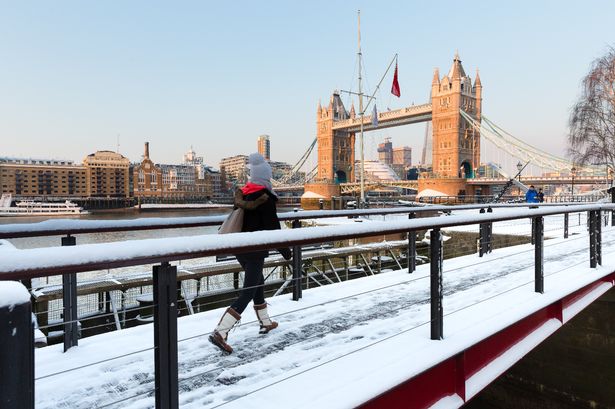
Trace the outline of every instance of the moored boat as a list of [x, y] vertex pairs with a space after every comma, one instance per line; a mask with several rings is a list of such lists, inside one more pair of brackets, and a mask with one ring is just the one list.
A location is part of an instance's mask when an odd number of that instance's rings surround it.
[[76, 215], [85, 214], [89, 213], [76, 204], [68, 200], [61, 202], [38, 202], [27, 200], [16, 202], [14, 206], [13, 205], [12, 195], [8, 194], [3, 194], [0, 200], [0, 216], [43, 216], [66, 215]]

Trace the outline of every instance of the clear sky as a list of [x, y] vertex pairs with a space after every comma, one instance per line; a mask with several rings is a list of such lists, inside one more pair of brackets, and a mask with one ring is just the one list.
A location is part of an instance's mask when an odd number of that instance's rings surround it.
[[[615, 43], [615, 2], [611, 0], [567, 1], [330, 1], [299, 2], [279, 1], [191, 1], [169, 2], [147, 1], [22, 1], [0, 2], [0, 156], [68, 158], [80, 161], [86, 154], [103, 149], [115, 150], [119, 133], [120, 152], [134, 161], [140, 160], [144, 141], [149, 141], [153, 161], [178, 164], [190, 145], [216, 168], [222, 157], [255, 151], [259, 134], [270, 134], [272, 159], [295, 163], [315, 137], [315, 113], [319, 99], [326, 105], [333, 89], [356, 89], [357, 9], [361, 9], [365, 80], [372, 90], [394, 54], [398, 52], [401, 98], [390, 97], [390, 75], [378, 100], [379, 110], [427, 102], [434, 66], [447, 73], [456, 49], [472, 78], [479, 67], [483, 86], [485, 115], [511, 133], [543, 149], [560, 155], [564, 153], [569, 111], [579, 92], [579, 83], [593, 60]], [[423, 144], [424, 125], [413, 125], [393, 130], [369, 133], [366, 142], [369, 157], [373, 157], [376, 144], [391, 136], [395, 145], [411, 145], [417, 159]]]

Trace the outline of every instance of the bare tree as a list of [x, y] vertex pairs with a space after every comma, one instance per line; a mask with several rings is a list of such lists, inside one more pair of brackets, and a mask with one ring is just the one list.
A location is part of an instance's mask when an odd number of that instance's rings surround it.
[[582, 92], [578, 102], [574, 105], [569, 121], [570, 133], [568, 139], [568, 151], [573, 160], [580, 164], [604, 164], [615, 170], [615, 49], [610, 47], [607, 53], [593, 62], [589, 72], [582, 82]]

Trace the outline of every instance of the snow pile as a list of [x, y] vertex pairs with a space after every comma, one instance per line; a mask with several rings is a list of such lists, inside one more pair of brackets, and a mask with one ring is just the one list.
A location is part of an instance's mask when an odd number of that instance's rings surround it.
[[312, 199], [325, 199], [325, 196], [323, 196], [317, 193], [310, 191], [306, 191], [301, 197], [301, 198]]
[[424, 189], [417, 194], [416, 198], [427, 197], [447, 196], [449, 196], [448, 195], [442, 192], [436, 190], [430, 189]]
[[12, 281], [0, 281], [0, 308], [4, 308], [8, 307], [10, 309], [17, 305], [26, 303], [30, 301], [30, 295], [28, 291], [25, 286], [18, 282]]
[[7, 240], [1, 239], [0, 240], [0, 251], [5, 250], [11, 249], [15, 249], [15, 246]]

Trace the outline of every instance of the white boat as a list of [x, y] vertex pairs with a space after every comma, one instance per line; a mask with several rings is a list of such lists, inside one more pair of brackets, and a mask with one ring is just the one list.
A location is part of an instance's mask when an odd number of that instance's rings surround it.
[[12, 206], [12, 194], [3, 194], [0, 200], [0, 216], [43, 216], [66, 215], [76, 215], [85, 214], [89, 213], [76, 204], [67, 200], [64, 202], [37, 202], [28, 200], [16, 202], [15, 206]]

